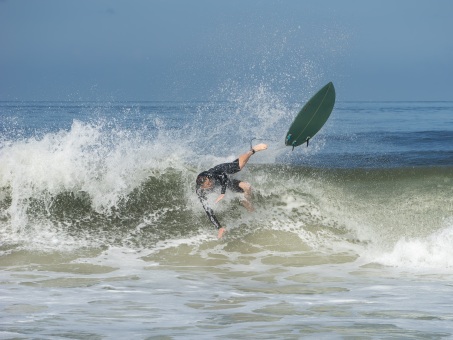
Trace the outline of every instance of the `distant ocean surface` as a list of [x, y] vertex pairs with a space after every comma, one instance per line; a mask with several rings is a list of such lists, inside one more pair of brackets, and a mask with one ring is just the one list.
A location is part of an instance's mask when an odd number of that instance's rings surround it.
[[[303, 103], [284, 103], [274, 95], [261, 93], [226, 102], [0, 102], [0, 339], [275, 339], [385, 339], [438, 339], [453, 338], [453, 102], [337, 102], [329, 121], [307, 146], [284, 147], [284, 134]], [[220, 163], [233, 160], [253, 143], [269, 143], [269, 149], [254, 155], [245, 169], [235, 176], [252, 184], [255, 212], [250, 214], [239, 204], [240, 196], [230, 192], [214, 209], [219, 220], [229, 229], [226, 237], [218, 242], [215, 229], [209, 222], [194, 192], [196, 174]]]

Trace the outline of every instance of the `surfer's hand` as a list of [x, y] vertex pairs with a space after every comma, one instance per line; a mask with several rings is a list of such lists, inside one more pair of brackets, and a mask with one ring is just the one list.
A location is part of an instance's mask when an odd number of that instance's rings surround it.
[[264, 150], [265, 150], [269, 147], [266, 144], [262, 143], [260, 144], [259, 144], [253, 147], [253, 150], [256, 152]]
[[224, 198], [225, 194], [221, 194], [216, 200], [215, 203], [217, 203]]
[[218, 229], [218, 239], [221, 239], [223, 235], [226, 231], [226, 229], [222, 227]]

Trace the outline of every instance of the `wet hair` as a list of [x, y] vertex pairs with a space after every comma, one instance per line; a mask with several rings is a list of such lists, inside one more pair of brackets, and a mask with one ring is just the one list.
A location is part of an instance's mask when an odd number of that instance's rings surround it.
[[197, 176], [196, 183], [197, 187], [199, 187], [207, 180], [212, 178], [212, 174], [206, 171], [205, 171], [201, 173]]

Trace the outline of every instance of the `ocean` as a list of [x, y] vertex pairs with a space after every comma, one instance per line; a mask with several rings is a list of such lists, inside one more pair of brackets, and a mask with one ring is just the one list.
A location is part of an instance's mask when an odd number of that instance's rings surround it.
[[[284, 147], [284, 135], [303, 103], [289, 103], [263, 88], [228, 101], [188, 102], [0, 102], [0, 339], [417, 339], [452, 339], [453, 331], [453, 102], [337, 102], [330, 119], [308, 146]], [[268, 143], [269, 149], [255, 154], [245, 168], [235, 176], [252, 184], [255, 212], [249, 213], [240, 205], [241, 195], [229, 192], [213, 209], [228, 231], [225, 238], [217, 241], [215, 228], [211, 225], [195, 194], [195, 175], [221, 162], [232, 161], [252, 144]]]

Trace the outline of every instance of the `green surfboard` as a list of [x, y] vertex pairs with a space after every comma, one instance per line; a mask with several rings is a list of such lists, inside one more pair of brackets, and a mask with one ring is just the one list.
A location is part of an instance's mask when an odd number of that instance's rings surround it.
[[297, 115], [286, 134], [285, 145], [294, 147], [306, 143], [308, 147], [308, 142], [323, 126], [329, 117], [333, 109], [335, 101], [335, 89], [333, 83], [330, 82], [317, 92], [304, 106]]

